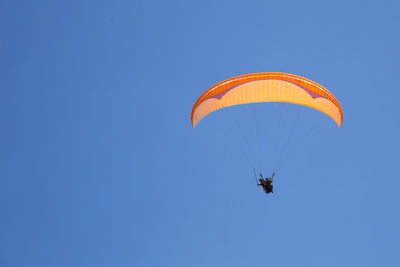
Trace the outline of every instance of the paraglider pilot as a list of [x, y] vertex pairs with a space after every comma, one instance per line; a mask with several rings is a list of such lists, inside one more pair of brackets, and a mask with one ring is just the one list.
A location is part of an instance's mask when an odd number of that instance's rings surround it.
[[266, 194], [273, 193], [273, 178], [275, 174], [275, 172], [274, 172], [271, 177], [267, 178], [264, 179], [261, 173], [260, 175], [261, 179], [259, 179], [259, 182], [261, 183], [257, 183], [258, 186], [262, 186], [262, 190], [264, 190]]

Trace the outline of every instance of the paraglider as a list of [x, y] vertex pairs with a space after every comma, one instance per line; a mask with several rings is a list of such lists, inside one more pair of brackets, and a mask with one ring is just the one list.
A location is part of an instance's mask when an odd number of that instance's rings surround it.
[[[260, 173], [260, 177], [261, 177], [259, 180], [260, 183], [257, 182], [257, 186], [262, 186], [262, 190], [267, 194], [271, 193], [275, 193], [273, 191], [273, 180], [275, 173], [276, 172], [274, 172], [271, 177], [263, 178], [262, 173]], [[254, 171], [255, 173], [255, 170]], [[256, 178], [257, 180], [257, 177]]]
[[340, 104], [330, 92], [319, 84], [299, 76], [281, 73], [260, 73], [258, 74], [251, 74], [237, 77], [221, 82], [207, 90], [197, 101], [192, 109], [191, 120], [193, 128], [197, 125], [199, 121], [212, 112], [221, 109], [225, 107], [243, 104], [263, 102], [283, 102], [296, 104], [306, 106], [321, 111], [330, 117], [341, 127], [343, 119], [343, 113]]
[[[235, 77], [219, 83], [209, 89], [202, 94], [193, 107], [191, 114], [191, 121], [193, 129], [205, 117], [213, 112], [226, 107], [244, 104], [267, 102], [277, 102], [290, 103], [309, 107], [324, 113], [336, 122], [340, 129], [342, 125], [343, 119], [343, 114], [341, 106], [334, 96], [326, 89], [320, 85], [312, 81], [302, 77], [290, 74], [280, 73], [256, 73]], [[273, 183], [274, 172], [271, 177], [264, 179], [261, 173], [258, 185], [262, 187], [267, 194], [273, 193]]]

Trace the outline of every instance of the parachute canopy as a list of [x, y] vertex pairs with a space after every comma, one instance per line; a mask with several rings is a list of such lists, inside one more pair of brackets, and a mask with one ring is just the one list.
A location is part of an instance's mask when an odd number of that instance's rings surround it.
[[330, 117], [341, 127], [343, 119], [343, 113], [340, 105], [334, 96], [326, 89], [320, 85], [312, 81], [295, 75], [280, 73], [261, 73], [257, 74], [250, 74], [229, 79], [219, 83], [207, 90], [197, 101], [192, 109], [191, 120], [193, 129], [200, 120], [212, 112], [227, 107], [242, 104], [264, 102], [283, 102], [296, 104], [306, 106], [321, 111]]

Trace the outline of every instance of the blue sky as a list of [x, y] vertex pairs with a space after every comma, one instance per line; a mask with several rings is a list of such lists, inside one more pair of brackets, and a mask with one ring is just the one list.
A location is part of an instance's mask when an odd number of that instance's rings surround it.
[[[399, 56], [399, 4], [394, 1], [88, 1], [1, 1], [0, 6], [0, 123], [0, 266], [361, 266], [399, 266], [400, 222], [398, 189], [400, 185], [398, 164], [399, 136], [398, 88]], [[293, 105], [257, 105], [232, 108], [211, 114], [193, 130], [189, 119], [192, 106], [202, 93], [216, 83], [235, 76], [260, 72], [283, 72], [304, 76], [328, 88], [341, 103], [344, 114], [343, 128], [339, 129], [326, 115]], [[275, 193], [267, 196], [254, 185], [253, 167], [268, 174], [276, 168]], [[239, 150], [240, 145], [257, 164], [251, 165]], [[237, 139], [237, 143], [226, 141], [218, 128]], [[260, 138], [253, 138], [255, 129]]]

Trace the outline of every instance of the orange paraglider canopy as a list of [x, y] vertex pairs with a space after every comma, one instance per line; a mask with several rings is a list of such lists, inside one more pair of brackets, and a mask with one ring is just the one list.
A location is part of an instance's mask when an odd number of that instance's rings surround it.
[[320, 85], [307, 79], [294, 75], [282, 73], [261, 73], [257, 74], [250, 74], [229, 79], [219, 83], [207, 90], [197, 101], [192, 109], [191, 120], [193, 129], [200, 120], [212, 112], [226, 107], [243, 104], [262, 102], [283, 102], [297, 104], [305, 106], [321, 111], [330, 117], [341, 127], [343, 119], [343, 113], [340, 104], [332, 94], [326, 89]]

